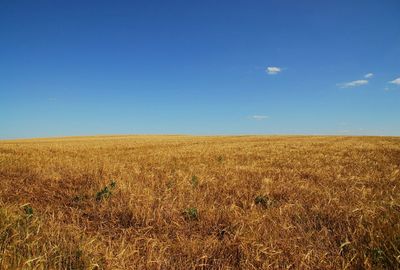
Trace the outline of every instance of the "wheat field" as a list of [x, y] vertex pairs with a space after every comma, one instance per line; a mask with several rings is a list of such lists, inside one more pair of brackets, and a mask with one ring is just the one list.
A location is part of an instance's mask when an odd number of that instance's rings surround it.
[[272, 136], [98, 136], [0, 141], [0, 269], [400, 269], [400, 137]]

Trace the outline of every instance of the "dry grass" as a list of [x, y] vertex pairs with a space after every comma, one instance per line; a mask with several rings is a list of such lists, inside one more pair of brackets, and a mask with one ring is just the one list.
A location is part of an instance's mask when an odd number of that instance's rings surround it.
[[400, 269], [400, 138], [377, 137], [258, 137], [117, 136], [9, 141], [0, 141], [0, 269]]

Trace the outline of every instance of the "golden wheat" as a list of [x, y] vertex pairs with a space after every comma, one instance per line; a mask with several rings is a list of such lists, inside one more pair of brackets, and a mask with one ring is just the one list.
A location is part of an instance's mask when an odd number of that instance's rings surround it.
[[400, 269], [400, 137], [334, 137], [278, 136], [197, 137], [185, 136], [113, 136], [5, 141], [0, 142], [0, 269], [361, 269]]

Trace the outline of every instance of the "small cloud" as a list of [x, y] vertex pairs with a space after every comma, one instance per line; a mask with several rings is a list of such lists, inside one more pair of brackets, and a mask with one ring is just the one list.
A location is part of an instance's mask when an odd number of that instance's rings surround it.
[[251, 116], [252, 119], [257, 120], [264, 120], [270, 118], [268, 116], [264, 115], [255, 115]]
[[368, 84], [368, 80], [356, 80], [354, 81], [348, 82], [339, 84], [337, 85], [341, 88], [349, 88], [356, 87]]
[[391, 81], [388, 82], [392, 84], [400, 85], [400, 77], [398, 78], [397, 78]]
[[266, 72], [270, 75], [274, 75], [279, 73], [283, 70], [281, 68], [277, 67], [267, 67]]
[[364, 78], [371, 78], [375, 75], [372, 73], [368, 73], [364, 75]]

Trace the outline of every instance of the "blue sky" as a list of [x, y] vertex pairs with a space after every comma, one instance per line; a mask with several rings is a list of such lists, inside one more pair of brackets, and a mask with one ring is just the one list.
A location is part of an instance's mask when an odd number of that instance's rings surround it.
[[0, 138], [13, 138], [105, 134], [287, 134], [400, 135], [400, 0], [355, 1], [154, 1], [0, 1]]

